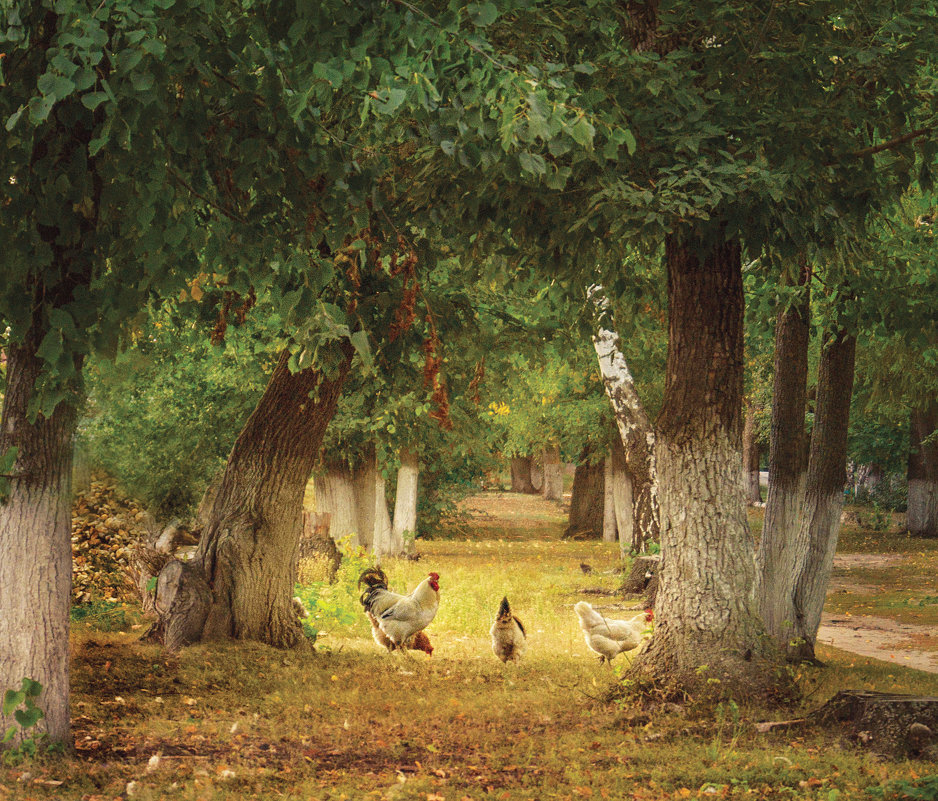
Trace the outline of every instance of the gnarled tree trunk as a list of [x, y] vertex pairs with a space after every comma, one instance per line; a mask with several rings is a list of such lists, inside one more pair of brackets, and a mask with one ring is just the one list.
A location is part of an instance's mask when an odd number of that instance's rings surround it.
[[581, 455], [581, 462], [576, 466], [572, 491], [568, 524], [563, 537], [597, 538], [603, 536], [603, 515], [605, 499], [604, 474], [603, 462], [590, 463], [590, 451], [587, 446]]
[[790, 659], [814, 659], [814, 649], [839, 533], [846, 473], [847, 436], [854, 375], [856, 340], [854, 336], [841, 331], [828, 337], [822, 350], [818, 374], [817, 402], [809, 456], [804, 507], [795, 548], [800, 560], [795, 569], [796, 583], [794, 589], [794, 625], [788, 651]]
[[908, 486], [907, 527], [912, 536], [929, 537], [938, 537], [938, 439], [932, 438], [938, 424], [938, 402], [933, 401], [922, 408], [914, 409], [911, 414], [910, 437], [910, 448], [907, 474]]
[[526, 494], [537, 494], [538, 490], [534, 486], [532, 479], [532, 458], [529, 456], [514, 456], [510, 458], [511, 491]]
[[[311, 367], [293, 374], [288, 367], [289, 354], [284, 350], [259, 403], [236, 440], [194, 558], [179, 574], [178, 582], [163, 578], [174, 562], [161, 573], [158, 591], [167, 645], [178, 646], [196, 640], [231, 638], [256, 640], [280, 647], [292, 647], [302, 640], [302, 631], [291, 606], [301, 534], [304, 490], [319, 453], [327, 425], [332, 418], [350, 362], [350, 353], [330, 377]], [[209, 590], [208, 608], [204, 610], [205, 587]]]
[[793, 596], [798, 556], [796, 540], [800, 528], [806, 481], [808, 442], [805, 427], [807, 395], [808, 350], [810, 331], [809, 270], [804, 266], [801, 273], [802, 297], [790, 306], [780, 310], [776, 321], [772, 415], [769, 458], [769, 481], [763, 529], [758, 554], [760, 611], [767, 630], [784, 649], [792, 635], [794, 622]]
[[563, 464], [561, 459], [559, 446], [549, 446], [543, 450], [543, 483], [541, 492], [544, 499], [558, 501], [562, 500], [563, 490]]
[[741, 484], [741, 408], [743, 392], [743, 293], [739, 243], [722, 241], [712, 243], [670, 235], [666, 240], [669, 310], [669, 344], [664, 402], [657, 424], [657, 458], [661, 520], [662, 563], [655, 605], [656, 622], [653, 640], [636, 658], [632, 670], [667, 683], [737, 694], [766, 688], [775, 681], [767, 663], [777, 658], [760, 620], [754, 595], [755, 555], [748, 528]]
[[[7, 351], [7, 372], [0, 435], [0, 456], [16, 446], [18, 455], [11, 471], [9, 499], [0, 508], [0, 698], [7, 689], [19, 690], [24, 677], [40, 682], [42, 691], [36, 703], [45, 713], [36, 730], [30, 729], [25, 736], [33, 737], [37, 731], [46, 733], [52, 742], [70, 743], [69, 700], [69, 620], [71, 581], [71, 485], [73, 442], [76, 423], [75, 399], [62, 400], [50, 416], [39, 415], [30, 423], [30, 406], [43, 363], [36, 353], [45, 331], [36, 321], [22, 344], [9, 344]], [[17, 724], [0, 710], [0, 733]], [[12, 744], [19, 742], [18, 733]]]

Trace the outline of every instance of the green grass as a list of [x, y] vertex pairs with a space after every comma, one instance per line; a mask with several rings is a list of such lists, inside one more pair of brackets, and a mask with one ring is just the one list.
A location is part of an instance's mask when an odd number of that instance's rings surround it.
[[[474, 526], [472, 539], [420, 542], [420, 562], [389, 560], [384, 566], [395, 589], [411, 588], [432, 569], [441, 575], [442, 608], [429, 630], [435, 654], [387, 655], [373, 641], [358, 608], [354, 583], [359, 563], [345, 567], [340, 582], [329, 590], [330, 603], [355, 613], [350, 624], [324, 618], [317, 652], [284, 652], [253, 644], [229, 643], [188, 648], [176, 658], [136, 641], [135, 632], [94, 632], [81, 623], [73, 626], [73, 711], [77, 756], [0, 769], [0, 799], [203, 799], [254, 798], [458, 801], [465, 799], [662, 799], [703, 798], [859, 800], [888, 779], [914, 779], [929, 767], [906, 762], [885, 762], [842, 745], [829, 733], [809, 729], [757, 734], [753, 721], [798, 715], [845, 687], [938, 695], [938, 677], [820, 647], [829, 668], [803, 668], [796, 677], [806, 696], [802, 707], [781, 711], [760, 709], [757, 699], [739, 699], [739, 708], [652, 707], [640, 700], [601, 702], [616, 673], [597, 664], [583, 642], [571, 606], [584, 596], [599, 606], [616, 602], [608, 596], [583, 594], [585, 590], [612, 590], [620, 581], [616, 545], [559, 540], [564, 519], [543, 505], [531, 524], [503, 513], [504, 499], [488, 498], [487, 517]], [[504, 666], [491, 654], [488, 630], [501, 597], [507, 594], [530, 634], [529, 649], [521, 665]]]

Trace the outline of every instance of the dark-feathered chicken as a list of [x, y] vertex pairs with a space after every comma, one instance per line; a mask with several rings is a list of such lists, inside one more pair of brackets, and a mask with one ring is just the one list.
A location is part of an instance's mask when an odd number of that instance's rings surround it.
[[519, 619], [512, 613], [506, 596], [501, 603], [496, 618], [490, 631], [493, 651], [497, 657], [506, 663], [510, 661], [520, 661], [526, 646], [526, 635], [523, 625]]

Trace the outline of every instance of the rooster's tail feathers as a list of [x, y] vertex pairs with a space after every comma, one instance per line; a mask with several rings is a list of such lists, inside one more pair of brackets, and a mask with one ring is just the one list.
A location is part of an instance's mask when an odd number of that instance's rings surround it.
[[358, 581], [358, 586], [365, 584], [366, 588], [360, 597], [360, 601], [363, 607], [369, 611], [371, 607], [374, 597], [379, 591], [388, 589], [387, 578], [383, 571], [378, 567], [371, 567], [363, 571]]
[[507, 597], [503, 597], [503, 598], [499, 607], [497, 615], [498, 618], [508, 617], [511, 615], [511, 611]]

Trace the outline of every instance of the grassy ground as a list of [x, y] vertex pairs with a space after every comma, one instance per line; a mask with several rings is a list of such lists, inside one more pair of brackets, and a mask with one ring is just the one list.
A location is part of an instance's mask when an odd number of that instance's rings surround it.
[[[395, 588], [412, 587], [432, 569], [441, 575], [442, 605], [429, 631], [436, 652], [403, 658], [380, 651], [355, 605], [356, 561], [347, 565], [337, 586], [317, 589], [320, 637], [316, 653], [287, 653], [247, 643], [191, 648], [174, 658], [137, 642], [135, 631], [102, 632], [77, 623], [73, 635], [73, 703], [77, 756], [0, 768], [0, 798], [195, 799], [247, 798], [444, 800], [745, 798], [754, 799], [860, 799], [888, 780], [917, 778], [929, 765], [883, 761], [844, 746], [825, 732], [810, 730], [757, 734], [752, 721], [780, 715], [740, 701], [714, 710], [672, 706], [647, 709], [633, 702], [607, 703], [600, 701], [616, 674], [598, 665], [584, 645], [571, 606], [581, 597], [610, 607], [616, 600], [602, 593], [619, 584], [617, 547], [600, 543], [560, 541], [564, 520], [555, 508], [536, 499], [489, 494], [475, 499], [470, 539], [419, 542], [420, 562], [391, 560], [385, 567]], [[842, 687], [938, 694], [938, 677], [822, 648], [830, 668], [803, 668], [798, 676], [810, 709]], [[523, 664], [505, 667], [492, 656], [487, 632], [501, 597], [506, 594], [529, 631], [529, 649]], [[315, 566], [306, 565], [306, 579], [314, 578]]]

